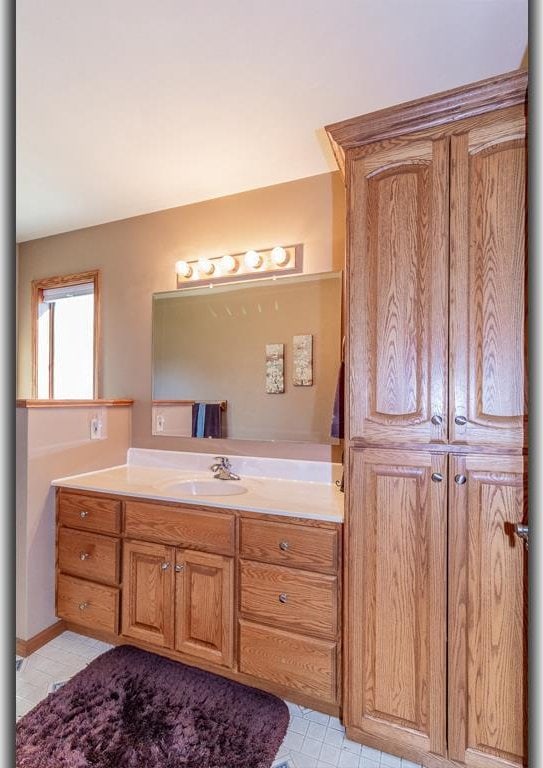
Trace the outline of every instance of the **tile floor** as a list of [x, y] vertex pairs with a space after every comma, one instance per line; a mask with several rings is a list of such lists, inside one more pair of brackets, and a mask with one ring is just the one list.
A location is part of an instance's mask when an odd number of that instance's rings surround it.
[[[287, 702], [291, 716], [288, 730], [272, 768], [419, 768], [418, 764], [389, 755], [351, 741], [346, 738], [342, 725], [336, 718]], [[25, 659], [16, 656], [16, 714], [17, 720], [49, 693], [61, 687], [62, 683], [82, 669], [91, 661], [112, 646], [105, 643], [70, 632], [65, 632]]]

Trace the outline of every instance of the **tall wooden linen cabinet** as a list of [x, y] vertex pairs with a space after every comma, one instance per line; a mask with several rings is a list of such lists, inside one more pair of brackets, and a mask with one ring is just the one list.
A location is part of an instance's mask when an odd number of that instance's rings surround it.
[[465, 765], [477, 768], [527, 765], [527, 550], [526, 458], [527, 436], [526, 300], [526, 71], [519, 71], [326, 127], [347, 187], [346, 468], [344, 690], [344, 718], [349, 738], [429, 766]]

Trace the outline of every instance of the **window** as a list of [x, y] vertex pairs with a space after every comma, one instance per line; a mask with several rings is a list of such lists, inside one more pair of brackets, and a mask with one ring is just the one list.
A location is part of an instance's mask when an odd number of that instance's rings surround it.
[[97, 397], [97, 361], [99, 302], [99, 270], [75, 275], [56, 277], [33, 281], [32, 287], [33, 339], [33, 396], [39, 399], [93, 399]]

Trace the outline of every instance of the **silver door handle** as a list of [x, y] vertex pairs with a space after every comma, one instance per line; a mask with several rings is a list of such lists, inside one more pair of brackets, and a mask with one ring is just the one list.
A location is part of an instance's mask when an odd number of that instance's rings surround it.
[[521, 523], [516, 523], [514, 527], [515, 534], [524, 541], [525, 547], [528, 550], [529, 530], [529, 526]]

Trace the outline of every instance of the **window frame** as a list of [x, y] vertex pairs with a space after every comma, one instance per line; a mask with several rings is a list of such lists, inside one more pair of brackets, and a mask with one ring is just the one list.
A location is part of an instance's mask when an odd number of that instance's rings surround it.
[[[93, 399], [99, 399], [101, 387], [101, 353], [100, 304], [101, 270], [91, 270], [86, 272], [44, 278], [32, 281], [31, 288], [31, 309], [32, 323], [31, 328], [32, 360], [32, 397], [38, 400], [38, 311], [45, 289], [61, 287], [67, 287], [84, 283], [92, 283], [94, 296], [93, 351]], [[49, 372], [49, 399], [54, 400], [53, 384], [54, 372], [51, 362]], [[51, 339], [54, 323], [54, 308], [50, 324], [50, 361], [52, 361], [54, 353]]]

